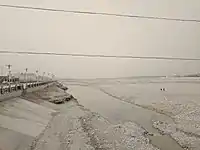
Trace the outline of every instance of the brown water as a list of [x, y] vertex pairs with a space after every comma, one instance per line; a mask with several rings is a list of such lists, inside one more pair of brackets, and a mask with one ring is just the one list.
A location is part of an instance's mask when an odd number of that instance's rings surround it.
[[108, 119], [111, 123], [116, 124], [125, 122], [130, 121], [132, 121], [140, 125], [144, 128], [149, 132], [154, 134], [156, 136], [151, 136], [149, 137], [152, 143], [152, 144], [156, 146], [162, 150], [183, 150], [173, 139], [168, 136], [164, 135], [160, 135], [158, 131], [152, 127], [152, 120], [158, 120], [162, 121], [167, 120], [172, 120], [168, 117], [164, 115], [156, 113], [156, 112], [141, 108], [136, 106], [119, 100], [113, 97], [112, 97], [96, 88], [91, 87], [77, 86], [69, 86], [70, 93], [71, 93], [78, 99], [79, 103], [94, 112], [96, 112], [100, 114], [104, 117]]

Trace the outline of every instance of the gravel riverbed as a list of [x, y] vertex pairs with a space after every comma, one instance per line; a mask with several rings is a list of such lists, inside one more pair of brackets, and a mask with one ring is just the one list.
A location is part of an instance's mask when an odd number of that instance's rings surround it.
[[[53, 117], [44, 131], [36, 138], [32, 144], [29, 149], [32, 150], [62, 150], [66, 149], [71, 150], [79, 150], [77, 149], [86, 150], [114, 150], [112, 149], [119, 150], [130, 150], [134, 149], [141, 150], [158, 150], [158, 148], [154, 147], [151, 143], [147, 136], [146, 131], [138, 125], [133, 122], [128, 122], [121, 124], [114, 124], [110, 123], [107, 119], [101, 116], [97, 113], [92, 112], [88, 109], [81, 105], [75, 99], [71, 101], [56, 107], [58, 113]], [[45, 97], [49, 96], [46, 92]], [[42, 93], [37, 93], [37, 95], [40, 95]]]
[[148, 137], [148, 132], [137, 124], [133, 122], [129, 121], [118, 124], [114, 124], [110, 122], [105, 118], [99, 114], [95, 112], [91, 112], [90, 110], [79, 104], [77, 100], [75, 99], [72, 100], [63, 104], [57, 105], [47, 102], [55, 96], [60, 96], [64, 95], [63, 91], [58, 89], [54, 86], [45, 89], [34, 93], [30, 93], [23, 97], [24, 99], [42, 106], [50, 108], [57, 112], [52, 113], [52, 117], [44, 130], [37, 136], [35, 138], [27, 149], [28, 150], [81, 150], [120, 150], [130, 150], [134, 149], [141, 150], [158, 150], [151, 142]]
[[[200, 100], [199, 102], [200, 96], [199, 90], [200, 88], [200, 84], [193, 82], [170, 83], [162, 81], [162, 83], [136, 84], [122, 84], [113, 86], [111, 85], [103, 85], [99, 88], [110, 95], [115, 97], [120, 100], [140, 107], [145, 109], [152, 110], [158, 113], [163, 114], [171, 118], [174, 122], [167, 120], [152, 120], [153, 124], [152, 124], [154, 128], [158, 129], [163, 135], [168, 135], [176, 141], [181, 147], [185, 149], [196, 150], [200, 150]], [[167, 91], [161, 91], [160, 88], [162, 88], [165, 87]]]

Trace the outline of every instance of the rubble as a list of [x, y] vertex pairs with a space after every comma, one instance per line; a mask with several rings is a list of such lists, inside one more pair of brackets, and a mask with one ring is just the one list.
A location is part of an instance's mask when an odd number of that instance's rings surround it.
[[57, 87], [65, 91], [69, 90], [67, 89], [69, 88], [61, 83], [57, 82], [56, 85]]
[[[147, 135], [150, 134], [142, 128], [140, 127], [136, 124], [132, 122], [125, 122], [127, 123], [116, 125], [110, 126], [107, 131], [109, 133], [111, 133], [113, 139], [116, 139], [118, 140], [118, 144], [120, 145], [118, 149], [120, 150], [120, 147], [126, 149], [130, 150], [134, 149], [139, 150], [159, 150], [159, 149], [152, 145], [149, 140]], [[116, 138], [120, 138], [118, 139]]]
[[[63, 92], [63, 88], [58, 87], [58, 85], [56, 84], [39, 91], [31, 93], [31, 95], [35, 97], [35, 98], [37, 97], [39, 99], [45, 100], [55, 104], [64, 104], [64, 103], [69, 101], [75, 99], [71, 94], [67, 93], [64, 90]], [[60, 83], [59, 86], [61, 86]], [[28, 95], [30, 95], [29, 93]]]
[[153, 127], [154, 127], [159, 130], [161, 134], [165, 134], [170, 136], [171, 137], [176, 141], [177, 141], [177, 143], [181, 145], [181, 147], [187, 150], [189, 149], [192, 150], [199, 150], [200, 144], [200, 138], [196, 135], [192, 133], [188, 132], [186, 132], [178, 128], [178, 124], [177, 126], [174, 122], [174, 124], [172, 124], [165, 122], [160, 121], [156, 121], [153, 123]]
[[[199, 91], [200, 85], [196, 84], [199, 79], [192, 81], [184, 81], [185, 79], [181, 82], [176, 82], [176, 80], [170, 82], [162, 80], [158, 81], [156, 84], [152, 83], [146, 84], [122, 84], [114, 86], [112, 85], [105, 85], [99, 87], [109, 94], [113, 96], [118, 98], [118, 99], [145, 109], [151, 110], [160, 114], [170, 117], [172, 121], [167, 120], [169, 119], [164, 120], [154, 119], [153, 123], [153, 127], [159, 130], [161, 134], [168, 135], [176, 141], [182, 148], [186, 149], [195, 150], [199, 150], [200, 144], [200, 100], [199, 102], [200, 95]], [[164, 87], [168, 90], [162, 90], [164, 89], [160, 87]]]
[[57, 98], [53, 97], [55, 98], [49, 100], [49, 102], [51, 102], [55, 104], [62, 104], [66, 101], [65, 100], [64, 98]]
[[56, 104], [62, 104], [71, 100], [75, 98], [71, 95], [69, 94], [65, 94], [63, 95], [62, 95], [50, 97], [48, 101]]

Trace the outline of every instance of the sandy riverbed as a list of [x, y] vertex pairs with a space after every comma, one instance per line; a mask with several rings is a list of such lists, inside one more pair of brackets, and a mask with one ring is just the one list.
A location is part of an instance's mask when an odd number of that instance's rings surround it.
[[[108, 149], [125, 150], [134, 149], [139, 150], [148, 149], [146, 150], [168, 149], [169, 147], [177, 149], [183, 149], [198, 150], [200, 146], [200, 104], [199, 100], [200, 96], [199, 92], [200, 86], [197, 82], [169, 82], [143, 83], [117, 82], [117, 85], [113, 80], [112, 84], [89, 84], [85, 87], [77, 85], [73, 85], [69, 90], [77, 96], [78, 100], [73, 100], [60, 105], [57, 105], [47, 102], [55, 97], [61, 97], [65, 95], [63, 91], [53, 86], [34, 93], [30, 93], [25, 96], [0, 103], [0, 148], [8, 150], [22, 149], [31, 150], [57, 150], [67, 149], [71, 150], [84, 149]], [[165, 92], [159, 90], [164, 87], [167, 88]]]
[[[199, 150], [200, 144], [200, 100], [199, 102], [200, 97], [199, 88], [200, 90], [200, 85], [198, 82], [182, 81], [181, 82], [160, 80], [159, 82], [153, 83], [128, 84], [104, 85], [98, 86], [103, 92], [120, 100], [140, 107], [145, 109], [152, 110], [158, 113], [163, 114], [171, 118], [174, 121], [172, 122], [167, 119], [163, 121], [158, 120], [154, 119], [153, 122], [153, 127], [159, 130], [163, 135], [168, 135], [176, 141], [185, 149]], [[160, 88], [162, 88], [165, 87], [167, 91], [161, 91]]]
[[[97, 149], [101, 149], [110, 150], [108, 149], [125, 150], [134, 149], [141, 150], [145, 149], [152, 150], [157, 150], [157, 148], [153, 146], [147, 136], [147, 132], [142, 128], [136, 124], [132, 122], [128, 122], [121, 124], [113, 124], [97, 113], [92, 112], [88, 109], [81, 105], [75, 99], [67, 103], [57, 106], [57, 113], [52, 119], [49, 123], [45, 130], [34, 140], [36, 141], [32, 143], [31, 150], [46, 150], [67, 149], [71, 150], [84, 149], [90, 150]], [[55, 92], [55, 88], [54, 90], [51, 89], [49, 93], [51, 95]], [[45, 96], [49, 95], [46, 92]], [[36, 94], [40, 95], [39, 93]]]
[[[49, 87], [49, 88], [34, 93], [30, 93], [22, 97], [13, 99], [1, 103], [0, 122], [0, 149], [13, 150], [21, 149], [28, 150], [79, 150], [77, 149], [86, 150], [107, 150], [111, 149], [122, 150], [130, 150], [134, 149], [141, 150], [156, 150], [159, 149], [152, 145], [148, 137], [148, 132], [137, 124], [133, 122], [129, 121], [117, 124], [113, 124], [97, 113], [91, 111], [78, 103], [75, 99], [65, 103], [65, 104], [56, 105], [48, 102], [48, 100], [56, 96], [64, 94], [62, 90], [60, 90], [55, 87]], [[15, 140], [16, 137], [19, 140]]]

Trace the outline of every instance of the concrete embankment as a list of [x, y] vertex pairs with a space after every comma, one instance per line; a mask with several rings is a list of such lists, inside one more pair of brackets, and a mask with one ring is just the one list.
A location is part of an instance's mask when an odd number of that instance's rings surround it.
[[0, 149], [4, 150], [8, 150], [23, 149], [30, 145], [33, 140], [37, 136], [44, 130], [52, 116], [51, 114], [55, 112], [53, 109], [39, 105], [21, 98], [15, 98], [10, 100], [6, 101], [0, 103]]
[[[52, 117], [53, 116], [51, 115], [57, 111], [53, 109], [53, 105], [40, 99], [38, 99], [34, 102], [32, 102], [28, 100], [21, 96], [22, 92], [22, 90], [17, 90], [19, 91], [12, 91], [12, 92], [1, 95], [0, 96], [0, 149], [3, 150], [7, 150], [24, 149], [30, 146], [35, 137], [39, 136], [41, 133], [45, 128]], [[27, 95], [32, 93], [30, 92], [32, 92], [44, 90], [43, 89], [48, 86], [51, 86], [52, 82], [47, 84], [41, 85], [36, 87], [28, 88], [27, 91]]]

